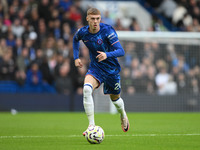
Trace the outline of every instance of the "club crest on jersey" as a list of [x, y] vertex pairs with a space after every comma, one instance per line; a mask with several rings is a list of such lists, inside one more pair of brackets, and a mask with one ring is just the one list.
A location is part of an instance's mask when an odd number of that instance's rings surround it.
[[103, 42], [102, 39], [98, 39], [97, 42], [100, 46]]

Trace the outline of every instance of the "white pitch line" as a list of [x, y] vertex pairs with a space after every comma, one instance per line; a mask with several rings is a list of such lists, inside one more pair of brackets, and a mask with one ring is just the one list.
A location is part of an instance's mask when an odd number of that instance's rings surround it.
[[13, 136], [0, 136], [0, 139], [13, 138], [62, 138], [71, 137], [69, 136], [55, 136], [51, 135], [53, 136], [49, 135], [43, 136], [39, 136], [29, 135], [31, 136], [27, 135], [29, 136], [21, 135], [17, 135]]
[[196, 133], [192, 134], [139, 134], [125, 135], [106, 135], [109, 136], [131, 136], [135, 137], [140, 136], [148, 136], [146, 137], [150, 136], [148, 137], [157, 136], [200, 136], [200, 134]]
[[[104, 136], [111, 137], [154, 137], [158, 136], [156, 137], [163, 136], [200, 136], [200, 133], [194, 133], [190, 134], [140, 134], [124, 135], [106, 135]], [[20, 135], [16, 135], [14, 136], [0, 136], [0, 139], [13, 139], [17, 138], [15, 139], [26, 138], [67, 138], [78, 137], [82, 137], [82, 135], [70, 135], [66, 136], [68, 135], [64, 136], [65, 135], [57, 136], [50, 135], [44, 136], [36, 136], [32, 135], [30, 136]]]

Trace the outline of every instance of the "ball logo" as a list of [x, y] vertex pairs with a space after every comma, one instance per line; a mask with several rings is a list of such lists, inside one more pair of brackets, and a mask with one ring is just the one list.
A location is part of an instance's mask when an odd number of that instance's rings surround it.
[[102, 39], [98, 39], [97, 42], [100, 46], [103, 42]]

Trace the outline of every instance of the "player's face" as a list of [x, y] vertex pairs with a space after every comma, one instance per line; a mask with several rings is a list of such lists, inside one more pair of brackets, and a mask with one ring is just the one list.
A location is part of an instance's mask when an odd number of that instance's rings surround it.
[[101, 16], [99, 15], [89, 15], [88, 14], [87, 19], [90, 29], [90, 31], [97, 32], [99, 31], [100, 27], [99, 25], [101, 20]]

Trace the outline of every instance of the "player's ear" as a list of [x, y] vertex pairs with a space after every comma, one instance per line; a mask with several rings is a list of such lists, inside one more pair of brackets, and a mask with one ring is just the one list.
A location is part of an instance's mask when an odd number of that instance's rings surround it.
[[89, 21], [89, 17], [87, 15], [86, 20]]

